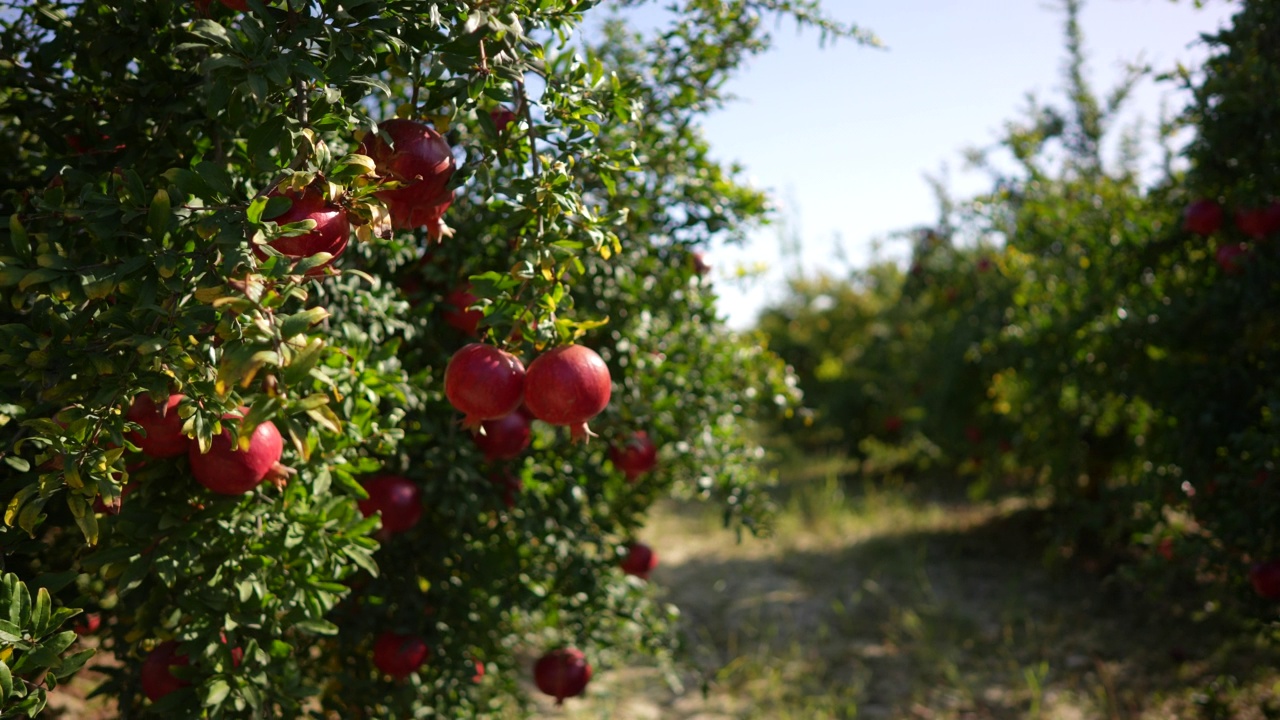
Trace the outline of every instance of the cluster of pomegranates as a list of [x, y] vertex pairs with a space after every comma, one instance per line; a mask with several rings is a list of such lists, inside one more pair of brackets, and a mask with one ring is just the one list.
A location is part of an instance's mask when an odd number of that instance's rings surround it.
[[[445, 232], [443, 215], [454, 199], [454, 191], [447, 187], [455, 169], [455, 161], [450, 146], [436, 130], [421, 122], [397, 118], [380, 123], [378, 133], [372, 133], [361, 142], [358, 152], [372, 158], [377, 172], [388, 187], [374, 194], [386, 204], [392, 225], [396, 229], [426, 228], [430, 240], [439, 240]], [[302, 189], [272, 189], [266, 197], [286, 197], [292, 202], [288, 210], [271, 219], [280, 225], [311, 220], [316, 223], [314, 228], [302, 234], [279, 238], [269, 243], [272, 248], [294, 261], [323, 252], [331, 254], [330, 260], [307, 272], [314, 275], [338, 258], [345, 250], [350, 236], [350, 224], [347, 209], [326, 195], [327, 182], [319, 180]]]
[[[1235, 210], [1234, 217], [1235, 226], [1238, 231], [1255, 242], [1264, 240], [1280, 231], [1280, 201], [1274, 201], [1263, 207], [1240, 207]], [[1206, 237], [1216, 234], [1223, 226], [1225, 215], [1223, 207], [1217, 201], [1202, 198], [1192, 202], [1184, 209], [1182, 227], [1187, 232]], [[1226, 275], [1236, 275], [1243, 271], [1245, 261], [1252, 252], [1247, 242], [1227, 242], [1220, 243], [1215, 253], [1215, 261]]]

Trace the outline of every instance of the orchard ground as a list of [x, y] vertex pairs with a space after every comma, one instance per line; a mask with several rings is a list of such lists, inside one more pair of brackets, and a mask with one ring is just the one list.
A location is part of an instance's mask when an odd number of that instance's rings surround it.
[[1214, 600], [1191, 588], [1173, 604], [1111, 579], [1089, 560], [1065, 559], [1041, 537], [1045, 503], [1023, 497], [979, 502], [901, 482], [862, 485], [834, 461], [787, 474], [779, 490], [780, 510], [773, 539], [735, 541], [712, 511], [672, 504], [661, 507], [644, 535], [661, 556], [651, 580], [666, 599], [680, 607], [695, 670], [680, 677], [677, 688], [655, 667], [599, 672], [584, 700], [566, 703], [563, 713], [545, 704], [543, 717], [579, 720], [819, 720], [829, 718], [1009, 719], [1168, 718], [1263, 718], [1280, 716], [1280, 654], [1224, 618], [1194, 612]]
[[[692, 669], [674, 677], [653, 666], [598, 671], [584, 698], [568, 700], [560, 710], [545, 700], [537, 717], [573, 720], [814, 720], [842, 718], [929, 719], [1276, 718], [1280, 702], [1280, 652], [1214, 614], [1202, 618], [1187, 610], [1214, 601], [1191, 590], [1172, 604], [1108, 578], [1087, 559], [1062, 559], [1040, 534], [1045, 503], [1021, 497], [972, 503], [953, 493], [897, 481], [861, 484], [847, 464], [832, 460], [785, 474], [777, 492], [780, 506], [773, 538], [734, 540], [711, 507], [663, 503], [642, 537], [656, 547], [661, 560], [651, 579], [657, 593], [681, 609]], [[113, 718], [109, 707], [82, 699], [92, 684], [87, 677], [50, 696], [65, 718]]]

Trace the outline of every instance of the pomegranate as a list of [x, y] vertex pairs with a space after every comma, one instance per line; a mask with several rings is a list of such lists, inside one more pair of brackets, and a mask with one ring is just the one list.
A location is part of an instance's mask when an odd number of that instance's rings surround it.
[[628, 482], [635, 482], [640, 476], [654, 469], [657, 463], [657, 450], [656, 446], [645, 431], [639, 430], [634, 432], [620, 445], [612, 447], [610, 451], [610, 458], [615, 467], [624, 473]]
[[473, 661], [474, 669], [475, 671], [472, 677], [472, 682], [477, 684], [481, 682], [486, 672], [485, 665], [479, 661]]
[[1261, 240], [1280, 230], [1280, 202], [1273, 202], [1266, 207], [1242, 208], [1236, 210], [1235, 217], [1236, 227], [1244, 234], [1256, 240]]
[[525, 382], [525, 403], [536, 418], [552, 424], [570, 427], [572, 440], [579, 441], [593, 435], [586, 424], [607, 406], [611, 393], [611, 380], [608, 367], [596, 352], [584, 346], [571, 344], [555, 348], [539, 356], [530, 364]]
[[368, 499], [360, 501], [358, 505], [363, 515], [368, 517], [376, 513], [381, 513], [382, 529], [390, 533], [397, 533], [407, 531], [419, 521], [423, 513], [421, 501], [421, 492], [418, 486], [407, 478], [396, 475], [379, 475], [365, 480], [362, 484], [369, 495]]
[[376, 194], [387, 206], [395, 229], [428, 228], [430, 239], [439, 240], [443, 231], [441, 219], [452, 201], [453, 193], [447, 186], [456, 166], [451, 148], [440, 134], [426, 124], [406, 119], [392, 119], [380, 124], [378, 133], [372, 133], [362, 141], [359, 152], [372, 158], [380, 175], [387, 179], [401, 183], [400, 187], [381, 191]]
[[522, 413], [516, 410], [500, 418], [481, 422], [482, 433], [473, 434], [473, 439], [488, 460], [493, 461], [513, 459], [519, 456], [529, 447], [531, 440], [531, 425], [529, 419]]
[[430, 651], [424, 640], [417, 636], [385, 632], [376, 638], [373, 650], [373, 663], [382, 672], [398, 679], [403, 679], [419, 669], [429, 659]]
[[[283, 213], [273, 218], [273, 222], [281, 225], [308, 220], [316, 221], [315, 228], [301, 235], [279, 238], [268, 244], [286, 257], [296, 260], [306, 258], [321, 252], [326, 252], [332, 255], [329, 261], [310, 270], [307, 274], [317, 274], [343, 254], [348, 243], [350, 231], [347, 209], [325, 199], [323, 191], [314, 184], [302, 190], [273, 190], [267, 197], [288, 197], [292, 202], [291, 207]], [[261, 260], [268, 256], [259, 249], [254, 250]]]
[[1253, 565], [1249, 572], [1249, 578], [1252, 585], [1257, 594], [1266, 599], [1280, 599], [1280, 561], [1274, 560]]
[[451, 404], [465, 415], [462, 425], [473, 430], [479, 428], [484, 420], [498, 419], [515, 411], [520, 404], [525, 385], [525, 368], [517, 357], [498, 348], [480, 343], [472, 343], [463, 347], [452, 356], [446, 368], [444, 381], [446, 395]]
[[219, 0], [225, 6], [232, 9], [242, 11], [248, 11], [249, 8], [246, 0]]
[[480, 310], [469, 310], [468, 308], [477, 302], [479, 298], [470, 292], [470, 284], [455, 289], [445, 296], [444, 303], [448, 308], [442, 314], [446, 323], [466, 335], [476, 336], [479, 322], [483, 319], [484, 313]]
[[1250, 253], [1248, 247], [1243, 243], [1223, 243], [1218, 248], [1215, 254], [1215, 260], [1225, 275], [1238, 275], [1244, 271], [1244, 263]]
[[82, 636], [88, 635], [97, 632], [101, 625], [101, 616], [97, 613], [86, 613], [74, 624], [72, 628], [77, 635]]
[[544, 693], [556, 698], [557, 705], [561, 705], [565, 698], [578, 696], [584, 691], [592, 675], [592, 670], [581, 651], [574, 648], [559, 648], [545, 653], [534, 664], [534, 678], [536, 686]]
[[165, 458], [177, 456], [187, 452], [191, 441], [182, 431], [183, 422], [176, 409], [185, 396], [181, 394], [170, 395], [163, 408], [158, 407], [151, 396], [144, 392], [135, 397], [125, 417], [128, 421], [136, 423], [142, 427], [142, 433], [133, 431], [126, 434], [126, 439], [140, 448], [142, 452], [154, 458]]
[[502, 492], [503, 503], [509, 510], [515, 506], [516, 498], [523, 490], [523, 482], [520, 477], [508, 471], [489, 475], [489, 480], [496, 488], [500, 488]]
[[501, 106], [490, 111], [489, 115], [494, 126], [499, 133], [505, 132], [517, 119], [517, 114], [512, 110], [504, 106]]
[[705, 253], [698, 251], [694, 251], [691, 255], [695, 273], [699, 276], [705, 276], [711, 271], [712, 267], [706, 258]]
[[1212, 235], [1220, 228], [1223, 220], [1223, 211], [1220, 205], [1213, 200], [1205, 199], [1200, 199], [1193, 202], [1186, 207], [1183, 214], [1183, 229], [1191, 233], [1205, 236]]
[[170, 640], [161, 643], [154, 648], [144, 661], [141, 670], [141, 685], [145, 695], [154, 702], [190, 684], [188, 681], [177, 678], [171, 674], [171, 667], [189, 666], [189, 658], [178, 651], [178, 642]]
[[[141, 683], [144, 693], [153, 702], [177, 690], [190, 685], [188, 681], [177, 678], [171, 673], [171, 668], [189, 666], [190, 658], [178, 650], [178, 642], [171, 640], [162, 642], [154, 648], [144, 661], [141, 671]], [[233, 667], [239, 667], [243, 658], [243, 648], [235, 647], [230, 650]], [[225, 633], [221, 635], [221, 642], [226, 646], [227, 640]]]
[[626, 546], [627, 551], [620, 564], [623, 571], [627, 574], [636, 576], [647, 580], [650, 573], [658, 564], [657, 557], [652, 548], [643, 543], [634, 542]]
[[903, 421], [901, 417], [897, 416], [889, 416], [884, 421], [884, 428], [887, 433], [892, 434], [896, 434], [900, 432], [903, 426]]
[[[213, 437], [209, 453], [200, 454], [198, 444], [192, 443], [188, 454], [192, 473], [198, 482], [215, 493], [231, 495], [247, 493], [257, 486], [279, 462], [283, 448], [283, 439], [275, 425], [269, 420], [254, 428], [247, 451], [240, 451], [234, 442], [229, 428], [225, 427], [225, 421], [238, 418], [234, 414], [223, 415], [224, 427], [221, 433]], [[247, 413], [247, 408], [242, 408], [241, 413]]]

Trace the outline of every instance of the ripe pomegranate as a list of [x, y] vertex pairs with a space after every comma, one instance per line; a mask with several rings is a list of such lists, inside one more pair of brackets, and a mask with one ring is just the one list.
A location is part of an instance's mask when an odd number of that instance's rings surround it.
[[1235, 214], [1235, 220], [1237, 228], [1246, 235], [1256, 240], [1261, 240], [1280, 230], [1280, 202], [1273, 202], [1266, 207], [1238, 208]]
[[1244, 271], [1244, 263], [1250, 253], [1248, 247], [1243, 243], [1223, 243], [1218, 248], [1215, 254], [1216, 261], [1223, 273], [1231, 276], [1238, 275]]
[[522, 413], [516, 410], [500, 418], [481, 422], [482, 433], [473, 434], [473, 439], [488, 460], [493, 461], [513, 459], [519, 456], [529, 447], [531, 440], [531, 425], [529, 419]]
[[1204, 236], [1212, 235], [1220, 228], [1223, 220], [1223, 211], [1221, 206], [1213, 200], [1205, 199], [1200, 199], [1193, 202], [1186, 207], [1183, 214], [1183, 229], [1188, 232]]
[[621, 568], [627, 574], [636, 576], [647, 580], [651, 572], [658, 564], [657, 557], [651, 547], [643, 543], [636, 542], [627, 545], [627, 552], [621, 562]]
[[225, 6], [232, 9], [242, 11], [248, 11], [249, 8], [246, 0], [219, 0]]
[[79, 636], [84, 636], [97, 632], [101, 625], [101, 616], [97, 613], [85, 613], [73, 626], [74, 632]]
[[611, 380], [608, 367], [596, 352], [584, 346], [571, 344], [557, 347], [539, 356], [530, 364], [525, 382], [525, 403], [536, 418], [552, 424], [570, 427], [571, 437], [575, 442], [594, 435], [586, 424], [607, 406], [611, 393]]
[[170, 640], [161, 643], [154, 648], [144, 661], [141, 670], [141, 685], [145, 695], [154, 702], [190, 684], [188, 681], [174, 677], [171, 672], [172, 667], [189, 665], [189, 658], [178, 651], [178, 642]]
[[1249, 578], [1252, 585], [1257, 594], [1266, 599], [1280, 599], [1280, 561], [1274, 560], [1253, 565], [1249, 572]]
[[903, 426], [903, 421], [901, 417], [895, 415], [885, 418], [884, 423], [884, 428], [887, 433], [892, 434], [896, 434], [900, 432]]
[[705, 254], [701, 251], [694, 251], [691, 255], [695, 273], [699, 276], [705, 276], [711, 271], [712, 267], [706, 258]]
[[403, 679], [419, 669], [429, 659], [430, 651], [425, 641], [417, 636], [385, 632], [376, 638], [373, 650], [373, 663], [382, 672], [398, 679]]
[[[234, 443], [229, 428], [225, 427], [225, 420], [237, 419], [235, 415], [223, 415], [224, 427], [221, 433], [213, 438], [209, 453], [200, 454], [198, 444], [192, 443], [188, 454], [192, 473], [198, 482], [215, 493], [231, 495], [247, 493], [257, 486], [280, 460], [283, 448], [283, 439], [275, 425], [269, 420], [254, 428], [247, 451], [240, 451]], [[242, 408], [241, 413], [247, 413], [248, 408]]]
[[613, 446], [610, 451], [610, 458], [615, 467], [624, 473], [628, 482], [635, 482], [640, 476], [654, 469], [657, 463], [657, 448], [644, 430], [634, 431], [620, 446]]
[[[141, 671], [141, 684], [145, 695], [154, 702], [165, 696], [191, 684], [187, 681], [177, 678], [171, 673], [171, 668], [189, 666], [190, 658], [178, 650], [179, 642], [171, 640], [162, 642], [154, 648], [144, 661]], [[243, 648], [235, 647], [230, 650], [233, 667], [239, 667], [243, 658]], [[220, 637], [223, 644], [228, 642], [224, 632]]]
[[479, 322], [483, 319], [484, 313], [480, 310], [468, 310], [469, 307], [477, 302], [479, 298], [470, 292], [470, 284], [456, 288], [445, 296], [444, 301], [447, 308], [442, 315], [446, 323], [466, 335], [476, 336]]
[[382, 529], [390, 533], [397, 533], [407, 531], [419, 521], [423, 513], [421, 501], [421, 492], [418, 486], [407, 478], [396, 475], [379, 475], [363, 481], [362, 485], [369, 494], [369, 498], [358, 502], [359, 509], [365, 517], [381, 512]]
[[[379, 124], [379, 133], [372, 133], [363, 140], [359, 152], [372, 158], [379, 175], [402, 184], [398, 188], [380, 191], [376, 194], [387, 206], [395, 229], [428, 228], [430, 238], [438, 241], [443, 231], [441, 219], [454, 198], [447, 186], [456, 166], [451, 148], [440, 134], [426, 124], [406, 119], [393, 119]], [[385, 133], [390, 143], [382, 137]]]
[[513, 508], [516, 502], [516, 498], [523, 490], [523, 482], [520, 477], [508, 471], [489, 475], [489, 480], [494, 486], [501, 489], [503, 501], [504, 505], [509, 509]]
[[[315, 228], [301, 235], [279, 238], [268, 244], [287, 257], [297, 260], [309, 257], [323, 251], [333, 255], [329, 261], [309, 271], [309, 275], [319, 274], [327, 266], [344, 253], [350, 234], [350, 226], [347, 209], [325, 199], [323, 191], [314, 184], [302, 190], [273, 190], [267, 197], [288, 197], [293, 201], [290, 208], [271, 220], [281, 225], [308, 220], [316, 221]], [[266, 259], [267, 255], [255, 246], [255, 251], [260, 259]]]
[[534, 664], [534, 678], [536, 686], [544, 693], [556, 698], [557, 705], [561, 705], [565, 698], [578, 696], [584, 691], [592, 675], [592, 670], [581, 651], [573, 648], [559, 648], [545, 653]]
[[140, 448], [142, 452], [154, 458], [165, 458], [177, 456], [187, 452], [191, 441], [182, 431], [183, 422], [176, 409], [185, 396], [181, 394], [170, 395], [163, 408], [157, 407], [152, 397], [146, 393], [141, 393], [135, 397], [125, 417], [128, 421], [136, 423], [142, 427], [142, 433], [132, 431], [126, 434], [126, 439]]
[[482, 421], [498, 419], [515, 411], [520, 404], [525, 385], [525, 367], [517, 357], [498, 348], [480, 343], [472, 343], [463, 347], [452, 356], [446, 368], [444, 381], [446, 395], [452, 405], [464, 414], [463, 426], [474, 430], [481, 426]]
[[490, 111], [489, 115], [492, 122], [496, 129], [500, 133], [504, 132], [517, 120], [517, 114], [512, 110], [504, 106], [501, 106]]

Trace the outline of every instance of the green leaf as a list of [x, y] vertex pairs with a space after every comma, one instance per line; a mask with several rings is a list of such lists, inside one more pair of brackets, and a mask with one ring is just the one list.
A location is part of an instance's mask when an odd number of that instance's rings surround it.
[[8, 698], [13, 692], [13, 680], [11, 672], [7, 664], [0, 662], [0, 705], [3, 705]]
[[24, 641], [21, 629], [18, 625], [12, 622], [4, 620], [0, 620], [0, 642], [10, 645], [20, 643]]
[[46, 634], [51, 612], [52, 604], [51, 597], [47, 589], [43, 588], [39, 588], [37, 592], [33, 611], [32, 624], [32, 634], [38, 637]]
[[72, 654], [63, 659], [56, 671], [56, 677], [60, 678], [66, 678], [76, 673], [84, 666], [86, 662], [96, 654], [96, 649], [86, 649]]
[[201, 687], [202, 704], [206, 707], [214, 707], [219, 705], [226, 699], [230, 692], [230, 688], [227, 682], [221, 678], [212, 678]]
[[305, 619], [294, 624], [294, 628], [313, 634], [330, 636], [338, 634], [338, 627], [331, 622], [321, 619]]
[[26, 460], [20, 457], [14, 456], [4, 456], [4, 462], [18, 472], [28, 472], [31, 467], [30, 463]]
[[158, 240], [162, 239], [167, 232], [171, 214], [171, 203], [167, 191], [162, 188], [157, 190], [152, 199], [147, 216], [147, 227], [153, 238]]
[[304, 332], [312, 326], [321, 322], [330, 317], [330, 313], [326, 308], [317, 306], [304, 311], [283, 317], [280, 324], [280, 333], [283, 338], [287, 339]]
[[195, 35], [209, 41], [214, 44], [225, 47], [231, 47], [231, 40], [225, 28], [220, 24], [209, 19], [202, 18], [194, 22], [191, 27], [190, 31]]

